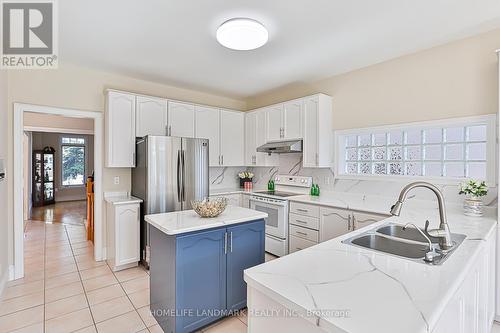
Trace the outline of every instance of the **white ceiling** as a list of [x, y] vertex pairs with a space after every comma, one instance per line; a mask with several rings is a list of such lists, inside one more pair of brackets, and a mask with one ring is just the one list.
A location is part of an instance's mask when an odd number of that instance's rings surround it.
[[[103, 69], [149, 80], [201, 89], [237, 98], [244, 98], [294, 82], [316, 80], [379, 62], [500, 26], [500, 0], [494, 0], [242, 0], [59, 0], [60, 61]], [[233, 51], [220, 46], [215, 39], [216, 28], [223, 22], [232, 17], [249, 17], [261, 21], [269, 30], [269, 42], [262, 48], [252, 51]]]

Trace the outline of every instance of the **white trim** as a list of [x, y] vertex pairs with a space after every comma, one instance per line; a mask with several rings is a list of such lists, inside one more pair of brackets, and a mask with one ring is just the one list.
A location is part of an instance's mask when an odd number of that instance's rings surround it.
[[37, 132], [58, 133], [70, 134], [85, 135], [93, 135], [95, 130], [78, 129], [64, 128], [48, 127], [28, 126], [24, 126], [24, 131]]
[[[497, 138], [497, 114], [489, 114], [487, 115], [442, 119], [430, 121], [413, 122], [362, 128], [338, 130], [334, 130], [334, 145], [335, 153], [334, 170], [335, 178], [339, 179], [366, 180], [408, 181], [422, 180], [422, 176], [375, 175], [363, 174], [343, 174], [339, 172], [339, 165], [341, 161], [344, 150], [341, 146], [341, 137], [349, 135], [369, 133], [386, 132], [393, 130], [417, 128], [423, 128], [463, 126], [465, 122], [469, 126], [486, 123], [488, 127], [487, 148], [487, 182], [489, 186], [496, 186], [498, 182], [497, 171], [497, 158], [496, 154]], [[457, 184], [465, 180], [464, 178], [444, 177], [424, 177], [428, 180], [436, 184], [448, 185]]]
[[5, 270], [2, 276], [0, 276], [0, 296], [2, 296], [6, 286], [8, 279], [9, 281], [10, 275], [10, 265], [9, 268]]
[[14, 170], [13, 174], [14, 190], [14, 271], [13, 278], [18, 279], [24, 277], [24, 246], [23, 242], [24, 238], [23, 225], [23, 191], [22, 187], [23, 181], [23, 143], [22, 136], [24, 131], [23, 118], [24, 112], [32, 112], [46, 114], [59, 115], [76, 118], [92, 118], [94, 122], [94, 168], [95, 182], [94, 186], [95, 194], [95, 212], [94, 258], [98, 261], [105, 259], [103, 256], [103, 232], [104, 228], [103, 215], [102, 171], [103, 167], [103, 119], [104, 115], [102, 112], [88, 111], [18, 103], [14, 103], [14, 126], [13, 130], [14, 152]]

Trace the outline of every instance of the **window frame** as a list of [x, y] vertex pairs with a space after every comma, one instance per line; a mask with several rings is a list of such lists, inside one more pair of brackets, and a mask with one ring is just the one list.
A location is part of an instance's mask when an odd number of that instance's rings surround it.
[[[85, 136], [69, 135], [60, 135], [60, 175], [61, 179], [60, 184], [61, 188], [77, 188], [86, 186], [85, 181], [87, 169], [87, 158], [88, 140]], [[84, 159], [83, 184], [69, 185], [63, 185], [64, 180], [63, 173], [64, 175], [63, 162], [63, 147], [84, 147]], [[64, 138], [80, 138], [84, 140], [84, 144], [72, 143], [63, 143]]]
[[[478, 125], [486, 125], [487, 129], [486, 138], [486, 183], [490, 186], [497, 186], [497, 114], [490, 114], [488, 115], [443, 119], [439, 120], [405, 123], [353, 129], [339, 130], [334, 131], [334, 140], [335, 154], [334, 171], [337, 179], [392, 181], [417, 181], [427, 180], [439, 185], [456, 185], [464, 181], [469, 178], [463, 177], [449, 177], [396, 175], [384, 174], [350, 174], [339, 172], [344, 170], [346, 161], [345, 156], [346, 150], [344, 138], [350, 135], [358, 135], [384, 133], [396, 130], [400, 131], [419, 130], [425, 130], [435, 128], [439, 128], [466, 127]], [[402, 145], [404, 155], [404, 147], [407, 145]]]

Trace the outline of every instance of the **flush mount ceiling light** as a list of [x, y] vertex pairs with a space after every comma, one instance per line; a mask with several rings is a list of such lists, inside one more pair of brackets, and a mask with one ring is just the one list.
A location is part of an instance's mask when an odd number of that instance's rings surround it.
[[267, 43], [268, 39], [268, 31], [260, 22], [247, 18], [234, 18], [223, 23], [217, 30], [217, 35], [216, 33], [217, 40], [221, 45], [234, 50], [252, 50], [260, 47]]

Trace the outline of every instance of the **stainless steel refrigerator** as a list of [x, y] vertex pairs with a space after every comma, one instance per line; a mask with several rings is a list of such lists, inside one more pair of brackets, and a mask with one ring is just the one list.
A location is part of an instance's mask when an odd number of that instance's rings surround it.
[[136, 167], [132, 169], [132, 195], [142, 199], [141, 210], [141, 260], [145, 266], [149, 268], [149, 226], [144, 220], [144, 215], [191, 209], [191, 200], [207, 198], [209, 194], [209, 141], [205, 139], [186, 138], [166, 136], [148, 136], [136, 140]]

